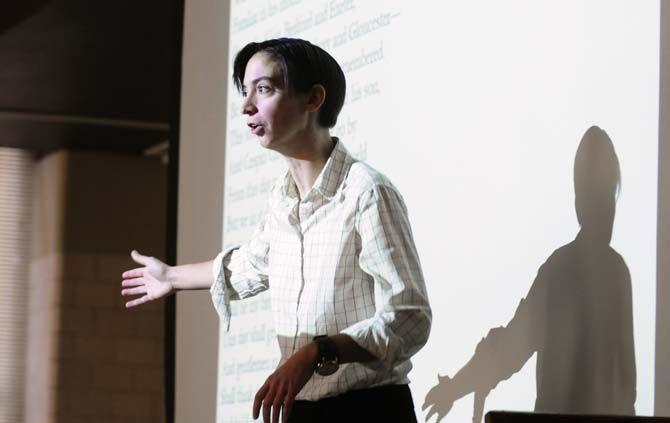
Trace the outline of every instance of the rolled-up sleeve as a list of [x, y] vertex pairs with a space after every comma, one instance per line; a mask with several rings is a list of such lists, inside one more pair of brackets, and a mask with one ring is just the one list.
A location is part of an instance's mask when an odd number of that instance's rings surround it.
[[267, 215], [257, 226], [249, 242], [241, 246], [235, 246], [228, 248], [217, 255], [213, 262], [213, 269], [214, 281], [210, 290], [214, 306], [226, 330], [229, 329], [231, 316], [230, 301], [250, 297], [268, 289], [268, 272], [269, 244], [265, 227]]
[[359, 267], [372, 277], [381, 302], [377, 302], [374, 316], [350, 326], [341, 332], [349, 335], [355, 342], [375, 356], [384, 367], [391, 368], [410, 358], [414, 354], [426, 343], [430, 331], [432, 315], [417, 251], [414, 243], [405, 205], [400, 195], [392, 186], [378, 185], [364, 193], [359, 200], [359, 206], [356, 217], [356, 228], [360, 237], [361, 247], [359, 258]]

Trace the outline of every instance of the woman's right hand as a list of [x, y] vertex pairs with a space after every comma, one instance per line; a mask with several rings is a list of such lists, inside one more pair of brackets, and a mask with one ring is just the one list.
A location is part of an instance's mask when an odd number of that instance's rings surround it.
[[121, 296], [133, 296], [140, 295], [142, 296], [126, 303], [127, 308], [137, 306], [166, 296], [172, 292], [174, 288], [168, 278], [170, 267], [156, 258], [142, 255], [133, 249], [131, 256], [134, 261], [144, 266], [127, 271], [122, 274], [123, 279]]

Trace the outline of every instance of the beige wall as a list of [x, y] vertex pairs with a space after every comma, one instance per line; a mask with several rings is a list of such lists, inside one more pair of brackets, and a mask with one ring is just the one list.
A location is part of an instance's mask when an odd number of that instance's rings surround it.
[[26, 387], [26, 423], [66, 422], [152, 422], [164, 420], [164, 309], [162, 301], [127, 311], [120, 293], [121, 272], [134, 266], [128, 255], [131, 248], [161, 256], [165, 248], [166, 169], [158, 160], [125, 155], [60, 151], [46, 156], [36, 165], [34, 227], [31, 270]]
[[[177, 261], [181, 264], [212, 259], [221, 248], [226, 110], [228, 28], [223, 23], [228, 22], [228, 1], [214, 0], [185, 1], [185, 8], [180, 135], [178, 230]], [[218, 337], [218, 321], [208, 292], [188, 292], [178, 294], [176, 316], [176, 356], [175, 419], [176, 423], [215, 422]]]

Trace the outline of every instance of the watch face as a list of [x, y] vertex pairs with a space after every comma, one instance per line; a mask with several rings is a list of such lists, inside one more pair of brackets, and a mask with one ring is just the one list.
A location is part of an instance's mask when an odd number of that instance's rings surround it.
[[338, 370], [339, 366], [339, 363], [335, 360], [331, 361], [324, 361], [320, 363], [319, 364], [317, 368], [317, 373], [322, 376], [326, 376], [330, 375], [334, 373]]

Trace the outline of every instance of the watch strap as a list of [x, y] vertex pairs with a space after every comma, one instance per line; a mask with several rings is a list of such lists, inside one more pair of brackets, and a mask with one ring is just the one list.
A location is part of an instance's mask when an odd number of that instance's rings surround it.
[[320, 361], [326, 360], [327, 361], [332, 361], [337, 360], [337, 352], [334, 344], [330, 337], [326, 335], [319, 335], [313, 338], [316, 343], [318, 347]]
[[320, 335], [313, 338], [313, 341], [317, 344], [319, 357], [315, 370], [316, 373], [322, 376], [327, 376], [336, 372], [339, 367], [339, 362], [335, 345], [331, 338], [326, 335]]

